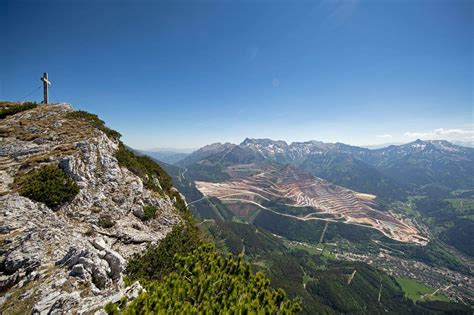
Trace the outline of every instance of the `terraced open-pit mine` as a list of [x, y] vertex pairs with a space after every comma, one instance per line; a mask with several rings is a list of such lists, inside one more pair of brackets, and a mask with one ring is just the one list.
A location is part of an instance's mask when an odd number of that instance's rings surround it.
[[278, 167], [271, 165], [260, 165], [250, 164], [229, 167], [226, 171], [233, 178], [222, 182], [209, 182], [197, 181], [196, 186], [204, 196], [216, 197], [232, 209], [236, 209], [239, 204], [246, 209], [250, 204], [261, 209], [299, 220], [318, 220], [350, 224], [377, 229], [386, 236], [402, 242], [415, 243], [425, 245], [429, 240], [421, 234], [411, 221], [389, 211], [383, 211], [376, 209], [375, 196], [356, 192], [333, 184], [327, 181], [298, 171], [292, 166]]

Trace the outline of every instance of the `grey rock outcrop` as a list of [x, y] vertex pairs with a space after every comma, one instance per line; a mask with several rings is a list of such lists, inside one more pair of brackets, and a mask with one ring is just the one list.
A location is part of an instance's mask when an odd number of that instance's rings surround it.
[[[142, 179], [120, 165], [115, 157], [118, 142], [84, 121], [70, 118], [68, 113], [74, 111], [68, 104], [42, 106], [0, 120], [0, 243], [0, 291], [4, 292], [0, 301], [0, 313], [23, 312], [38, 314], [93, 313], [112, 300], [119, 300], [124, 296], [132, 298], [142, 289], [138, 283], [126, 289], [122, 280], [128, 257], [163, 238], [180, 219], [171, 199], [164, 194], [159, 194], [144, 187]], [[69, 174], [80, 187], [80, 191], [71, 202], [53, 210], [44, 205], [19, 195], [14, 186], [16, 176], [34, 168], [51, 163], [57, 164]], [[161, 209], [155, 219], [144, 222], [140, 219], [139, 210], [145, 205], [152, 205]], [[114, 223], [112, 227], [104, 228], [99, 222], [105, 216]]]

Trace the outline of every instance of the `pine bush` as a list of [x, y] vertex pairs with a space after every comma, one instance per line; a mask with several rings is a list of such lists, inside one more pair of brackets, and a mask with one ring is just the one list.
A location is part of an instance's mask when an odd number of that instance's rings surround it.
[[35, 201], [41, 202], [53, 209], [57, 208], [61, 205], [72, 200], [79, 191], [79, 187], [71, 177], [62, 169], [55, 165], [50, 164], [37, 169], [33, 170], [17, 179], [17, 184], [19, 187], [19, 193], [23, 196]]
[[148, 205], [143, 207], [144, 215], [143, 220], [146, 221], [147, 221], [155, 217], [157, 211], [157, 207]]
[[125, 272], [127, 276], [131, 281], [140, 280], [148, 281], [161, 279], [174, 270], [174, 266], [176, 262], [175, 257], [176, 254], [183, 255], [187, 255], [192, 253], [196, 249], [203, 244], [201, 233], [197, 227], [187, 222], [174, 227], [172, 231], [167, 234], [165, 238], [160, 241], [158, 245], [150, 245], [143, 254], [137, 253], [130, 258]]
[[161, 280], [148, 283], [145, 290], [136, 299], [126, 306], [121, 313], [133, 315], [138, 314], [168, 314], [169, 312], [177, 314], [291, 314], [298, 313], [301, 309], [299, 301], [288, 299], [282, 289], [275, 290], [270, 287], [270, 281], [261, 273], [253, 274], [249, 264], [244, 261], [242, 255], [235, 259], [230, 255], [226, 258], [221, 257], [212, 245], [204, 245], [195, 250], [191, 255], [185, 256], [177, 255], [174, 271]]
[[23, 102], [25, 103], [18, 104], [14, 104], [0, 107], [0, 119], [3, 119], [8, 116], [37, 107], [37, 104], [34, 102]]

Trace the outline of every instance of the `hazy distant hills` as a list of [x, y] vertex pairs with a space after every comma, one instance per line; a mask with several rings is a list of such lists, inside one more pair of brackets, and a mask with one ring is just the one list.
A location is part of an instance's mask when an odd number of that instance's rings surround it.
[[259, 156], [252, 150], [244, 146], [227, 143], [222, 144], [216, 143], [204, 147], [194, 152], [176, 164], [187, 168], [187, 176], [193, 180], [212, 181], [224, 180], [230, 178], [230, 177], [224, 170], [227, 166], [239, 164], [247, 164], [264, 160], [264, 158]]
[[160, 161], [167, 162], [165, 163], [173, 164], [183, 159], [187, 156], [189, 155], [189, 153], [170, 151], [151, 151], [142, 150], [138, 151], [140, 152], [147, 155], [152, 157]]
[[201, 161], [206, 159], [211, 161], [215, 161], [219, 160], [223, 162], [234, 163], [246, 163], [249, 159], [253, 159], [258, 158], [254, 151], [247, 148], [245, 146], [228, 143], [220, 144], [222, 143], [215, 143], [203, 147], [187, 156], [186, 158], [175, 164], [182, 165], [190, 165]]

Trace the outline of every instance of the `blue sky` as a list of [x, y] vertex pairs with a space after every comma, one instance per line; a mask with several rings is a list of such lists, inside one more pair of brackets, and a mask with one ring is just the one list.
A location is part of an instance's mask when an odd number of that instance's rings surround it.
[[[120, 131], [126, 143], [137, 148], [173, 147], [178, 148], [194, 148], [214, 142], [241, 142], [245, 137], [281, 139], [289, 142], [309, 140], [338, 141], [357, 145], [439, 138], [467, 141], [473, 139], [473, 2], [453, 0], [317, 1], [72, 1], [15, 1], [1, 0], [0, 5], [1, 47], [0, 52], [0, 99], [19, 100], [40, 85], [39, 76], [47, 70], [52, 81], [51, 102], [71, 102], [75, 107], [99, 114], [111, 127]], [[28, 98], [41, 101], [39, 89]]]

